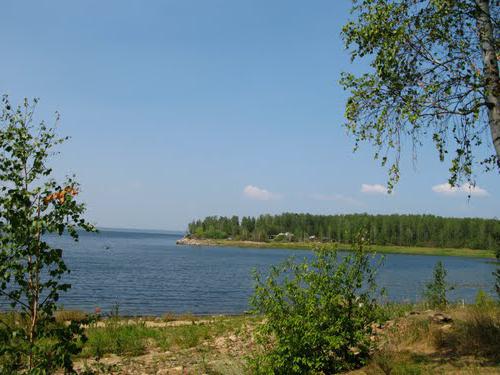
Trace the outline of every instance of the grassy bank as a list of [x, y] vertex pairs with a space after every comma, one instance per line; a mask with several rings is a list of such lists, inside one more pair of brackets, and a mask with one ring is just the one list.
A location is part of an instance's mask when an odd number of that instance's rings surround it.
[[[380, 253], [397, 254], [425, 255], [446, 256], [473, 257], [494, 259], [495, 255], [494, 251], [488, 250], [471, 249], [465, 248], [449, 248], [427, 247], [413, 247], [382, 245], [374, 245], [370, 247], [375, 251]], [[313, 242], [265, 242], [247, 241], [225, 240], [201, 239], [196, 241], [201, 245], [208, 246], [241, 247], [244, 248], [258, 248], [281, 249], [298, 249], [311, 250], [320, 244]], [[349, 249], [348, 245], [339, 244], [339, 249]]]
[[77, 371], [81, 374], [227, 374], [245, 374], [245, 358], [252, 350], [253, 341], [251, 336], [252, 328], [260, 319], [245, 316], [188, 317], [175, 317], [169, 316], [165, 318], [139, 319], [124, 319], [116, 318], [103, 321], [88, 328], [86, 333], [88, 338], [81, 355], [75, 361]]
[[[176, 316], [170, 314], [163, 317], [149, 318], [128, 318], [115, 316], [98, 320], [85, 329], [88, 340], [84, 344], [82, 353], [75, 359], [75, 368], [80, 375], [115, 374], [251, 374], [246, 362], [256, 350], [261, 350], [255, 336], [255, 329], [261, 322], [261, 318], [252, 316], [214, 316], [210, 317]], [[394, 375], [413, 374], [417, 375], [436, 374], [496, 374], [500, 372], [500, 305], [494, 301], [478, 305], [450, 306], [442, 311], [428, 310], [426, 305], [391, 304], [382, 308], [379, 322], [372, 327], [374, 350], [365, 366], [349, 373], [353, 375], [390, 374]], [[85, 313], [70, 311], [59, 314], [56, 319], [60, 325], [68, 319], [77, 319], [83, 317]], [[0, 314], [0, 318], [7, 323], [17, 319], [13, 314]], [[435, 319], [444, 315], [445, 320]]]
[[[250, 374], [245, 361], [258, 346], [255, 341], [254, 330], [261, 318], [247, 316], [189, 317], [170, 317], [164, 318], [139, 319], [119, 318], [106, 319], [89, 327], [86, 332], [89, 338], [80, 357], [75, 360], [79, 374], [202, 374]], [[437, 314], [423, 306], [395, 304], [384, 308], [383, 319], [375, 329], [375, 350], [367, 365], [351, 373], [352, 375], [375, 374], [491, 374], [500, 372], [500, 308], [497, 303], [486, 306], [453, 306], [445, 309], [446, 323], [434, 320]]]

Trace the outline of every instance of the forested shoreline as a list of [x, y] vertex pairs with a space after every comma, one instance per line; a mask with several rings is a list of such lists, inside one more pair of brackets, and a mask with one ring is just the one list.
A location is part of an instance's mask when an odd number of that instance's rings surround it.
[[317, 215], [297, 213], [284, 213], [279, 215], [261, 215], [257, 217], [240, 217], [209, 216], [202, 220], [195, 220], [188, 225], [189, 234], [197, 238], [247, 240], [264, 242], [284, 240], [292, 242], [297, 241], [313, 241], [346, 243], [351, 242], [360, 230], [364, 230], [371, 244], [377, 245], [418, 246], [481, 249], [500, 251], [500, 220], [494, 219], [470, 218], [450, 218], [431, 215], [379, 215], [359, 214], [337, 215]]

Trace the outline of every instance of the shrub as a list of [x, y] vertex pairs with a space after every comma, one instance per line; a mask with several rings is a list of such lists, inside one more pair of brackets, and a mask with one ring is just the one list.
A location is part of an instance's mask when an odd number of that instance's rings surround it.
[[[57, 368], [64, 368], [68, 374], [72, 372], [72, 357], [80, 352], [82, 347], [86, 340], [81, 324], [71, 320], [68, 324], [58, 323], [53, 319], [40, 320], [37, 324], [38, 335], [36, 340], [31, 343], [21, 335], [29, 329], [29, 320], [20, 313], [11, 324], [5, 324], [0, 331], [0, 374], [7, 374], [53, 374]], [[29, 355], [32, 360], [30, 369], [27, 365], [26, 361]], [[80, 322], [88, 325], [89, 319]]]
[[87, 320], [88, 318], [88, 314], [82, 311], [78, 310], [57, 310], [59, 311], [55, 311], [54, 316], [56, 322], [61, 323], [67, 322], [69, 321], [82, 322]]
[[87, 343], [82, 354], [84, 356], [90, 356], [99, 358], [108, 353], [112, 353], [120, 355], [138, 355], [143, 354], [146, 348], [146, 340], [150, 338], [155, 338], [158, 334], [156, 329], [146, 327], [145, 323], [139, 324], [123, 324], [116, 320], [109, 320], [104, 327], [93, 327], [89, 328], [87, 333], [88, 339]]
[[495, 302], [491, 296], [481, 289], [479, 289], [475, 297], [475, 306], [479, 308], [489, 308], [494, 306]]
[[216, 229], [211, 229], [209, 230], [204, 232], [204, 236], [202, 237], [213, 239], [225, 239], [228, 237], [227, 233]]
[[438, 261], [435, 266], [433, 273], [433, 280], [426, 284], [426, 289], [424, 293], [425, 298], [431, 307], [436, 308], [441, 308], [445, 307], [448, 303], [446, 294], [448, 290], [452, 289], [446, 281], [447, 272], [442, 262]]
[[255, 291], [251, 301], [255, 311], [264, 315], [263, 323], [257, 328], [257, 337], [261, 350], [256, 352], [250, 360], [250, 366], [255, 373], [292, 374], [319, 373], [332, 373], [348, 370], [363, 365], [368, 358], [371, 346], [370, 336], [371, 330], [370, 325], [376, 318], [377, 310], [374, 296], [376, 292], [375, 275], [380, 263], [374, 266], [371, 262], [372, 258], [365, 251], [361, 236], [357, 245], [353, 246], [354, 251], [344, 256], [338, 253], [336, 249], [317, 249], [313, 260], [297, 263], [290, 259], [282, 264], [272, 267], [266, 279], [261, 273], [255, 272]]

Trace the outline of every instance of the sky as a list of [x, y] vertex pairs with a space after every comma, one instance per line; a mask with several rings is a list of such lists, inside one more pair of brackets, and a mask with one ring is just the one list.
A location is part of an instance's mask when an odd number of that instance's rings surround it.
[[353, 154], [354, 141], [342, 127], [346, 95], [338, 83], [341, 71], [361, 72], [367, 69], [366, 62], [352, 64], [340, 36], [341, 27], [349, 18], [350, 0], [251, 0], [66, 1], [60, 0], [32, 1], [4, 0], [0, 17], [0, 93], [9, 94], [13, 103], [24, 97], [39, 97], [37, 117], [51, 123], [57, 110], [61, 115], [57, 132], [71, 137], [52, 161], [57, 177], [75, 173], [82, 185], [80, 198], [87, 203], [89, 220], [102, 227], [183, 230], [191, 220], [209, 215], [258, 215], [266, 213], [301, 212], [328, 214], [363, 212], [374, 213], [427, 213], [445, 216], [500, 217], [499, 174], [477, 173], [477, 185], [469, 199], [467, 186], [451, 189], [446, 185], [449, 165], [440, 162], [432, 145], [423, 145], [414, 163], [407, 148], [403, 157], [401, 181], [391, 195], [386, 193], [387, 171], [373, 160], [373, 148], [366, 143]]

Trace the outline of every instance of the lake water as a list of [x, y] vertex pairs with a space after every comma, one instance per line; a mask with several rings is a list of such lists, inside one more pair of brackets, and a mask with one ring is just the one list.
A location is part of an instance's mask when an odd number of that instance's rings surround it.
[[[90, 311], [99, 306], [105, 313], [118, 303], [121, 314], [140, 315], [161, 315], [167, 312], [204, 314], [241, 313], [249, 309], [248, 299], [253, 289], [251, 270], [255, 268], [263, 270], [292, 256], [299, 258], [310, 257], [312, 252], [299, 250], [223, 248], [178, 246], [174, 243], [181, 235], [159, 233], [103, 230], [98, 234], [81, 234], [79, 243], [74, 243], [68, 236], [51, 240], [65, 249], [64, 256], [72, 273], [65, 279], [73, 285], [60, 301], [64, 308], [76, 308]], [[479, 288], [492, 293], [494, 264], [483, 259], [433, 256], [403, 255], [386, 255], [385, 263], [379, 274], [378, 283], [386, 288], [389, 299], [398, 301], [407, 300], [414, 301], [420, 298], [426, 281], [432, 277], [432, 269], [438, 260], [442, 260], [448, 272], [448, 279], [456, 288], [450, 294], [451, 299], [462, 299], [471, 302]]]

